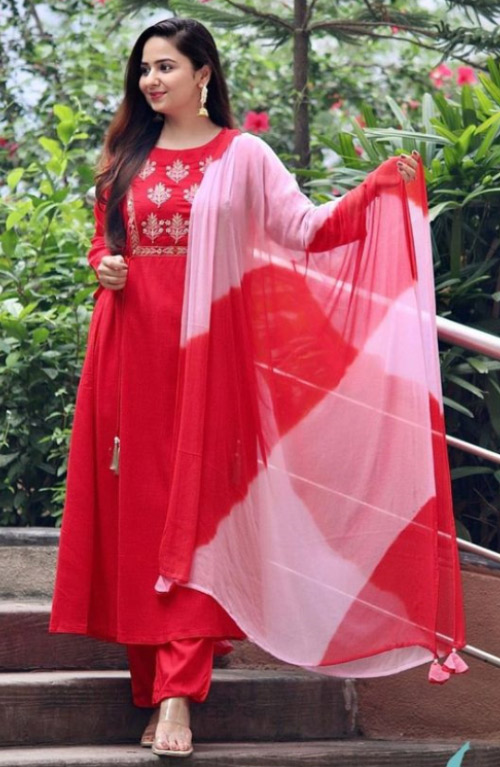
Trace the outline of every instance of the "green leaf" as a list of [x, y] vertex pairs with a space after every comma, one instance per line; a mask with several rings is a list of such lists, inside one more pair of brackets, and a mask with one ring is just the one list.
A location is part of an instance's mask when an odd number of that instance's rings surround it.
[[472, 137], [475, 133], [475, 125], [469, 125], [464, 131], [458, 140], [457, 144], [464, 155], [466, 154], [469, 148], [470, 142]]
[[488, 130], [492, 124], [496, 124], [500, 119], [500, 112], [498, 112], [493, 115], [484, 121], [478, 126], [476, 128], [476, 134], [481, 134]]
[[7, 335], [9, 335], [19, 340], [24, 340], [27, 336], [27, 331], [24, 325], [20, 322], [14, 319], [0, 318], [0, 324], [4, 329]]
[[354, 132], [364, 150], [372, 162], [378, 163], [381, 159], [379, 153], [373, 144], [368, 140], [366, 135], [356, 121], [352, 120], [351, 122], [353, 127]]
[[466, 196], [462, 204], [464, 206], [474, 199], [480, 197], [487, 195], [496, 194], [500, 194], [500, 187], [491, 187], [485, 188], [483, 187]]
[[458, 142], [459, 137], [440, 122], [439, 120], [435, 119], [433, 122], [433, 126], [437, 135], [447, 138], [450, 143], [454, 144]]
[[9, 368], [15, 368], [20, 357], [20, 352], [16, 351], [12, 352], [10, 352], [7, 356], [5, 362], [6, 367]]
[[45, 374], [52, 380], [53, 380], [58, 377], [59, 372], [57, 369], [44, 367], [42, 369]]
[[24, 168], [16, 168], [10, 172], [7, 177], [7, 183], [10, 189], [13, 191], [23, 176], [24, 172]]
[[500, 129], [500, 119], [491, 125], [479, 147], [475, 153], [474, 158], [477, 162], [478, 161], [482, 160], [486, 155], [497, 135]]
[[62, 121], [57, 125], [56, 130], [59, 138], [63, 144], [67, 145], [73, 136], [76, 128], [74, 121]]
[[494, 84], [492, 80], [488, 76], [483, 73], [479, 73], [478, 77], [480, 81], [484, 88], [494, 100], [500, 106], [500, 87]]
[[476, 125], [478, 121], [471, 86], [466, 84], [462, 87], [461, 98], [461, 102], [464, 125], [469, 126]]
[[470, 392], [479, 398], [484, 400], [484, 395], [482, 390], [475, 386], [465, 379], [459, 376], [452, 374], [447, 374], [447, 380], [452, 382], [464, 389]]
[[47, 328], [43, 327], [38, 327], [33, 332], [33, 340], [35, 344], [40, 344], [44, 342], [49, 336], [50, 332]]
[[401, 109], [397, 103], [390, 96], [386, 96], [386, 100], [391, 110], [392, 111], [401, 127], [408, 131], [412, 130], [411, 122], [405, 113]]
[[33, 205], [31, 200], [26, 200], [21, 203], [11, 212], [7, 218], [6, 223], [6, 229], [9, 230], [16, 226], [32, 209]]
[[46, 137], [42, 137], [38, 139], [40, 144], [53, 158], [58, 158], [62, 157], [63, 152], [60, 143], [52, 139]]
[[20, 453], [18, 452], [9, 453], [1, 454], [0, 452], [0, 468], [4, 468], [8, 465], [18, 457]]
[[488, 467], [472, 466], [462, 466], [452, 469], [450, 473], [452, 480], [454, 480], [476, 475], [493, 474], [493, 469]]
[[69, 106], [58, 103], [54, 105], [53, 110], [54, 113], [58, 118], [61, 122], [66, 121], [75, 122], [75, 114]]
[[[455, 208], [461, 207], [460, 203], [452, 200], [447, 200], [432, 206], [429, 210], [429, 220], [432, 222], [440, 215], [447, 210]], [[452, 282], [456, 282], [455, 278]]]
[[489, 114], [492, 110], [496, 109], [495, 105], [484, 92], [480, 86], [474, 86], [473, 88], [474, 94], [478, 101], [480, 107], [484, 113]]
[[36, 302], [31, 302], [24, 306], [18, 316], [18, 319], [23, 319], [28, 315], [37, 307], [38, 303], [38, 301], [34, 301]]
[[459, 403], [443, 395], [443, 403], [449, 407], [471, 418], [475, 418], [474, 417], [473, 413], [468, 409]]
[[481, 374], [486, 374], [489, 372], [489, 368], [488, 363], [482, 360], [478, 357], [468, 357], [467, 360], [468, 364], [477, 372]]

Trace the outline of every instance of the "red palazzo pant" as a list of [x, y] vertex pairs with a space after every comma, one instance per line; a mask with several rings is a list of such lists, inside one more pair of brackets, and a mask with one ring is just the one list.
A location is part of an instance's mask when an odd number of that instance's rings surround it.
[[133, 701], [136, 706], [145, 707], [158, 706], [163, 699], [173, 697], [187, 697], [196, 702], [204, 702], [210, 689], [214, 650], [214, 640], [205, 638], [196, 638], [173, 641], [161, 646], [135, 645], [127, 645], [127, 651], [131, 676]]

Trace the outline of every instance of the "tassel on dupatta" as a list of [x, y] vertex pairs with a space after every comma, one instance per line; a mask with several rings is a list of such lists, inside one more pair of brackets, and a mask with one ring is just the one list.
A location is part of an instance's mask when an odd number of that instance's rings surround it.
[[447, 671], [451, 674], [459, 674], [466, 673], [469, 669], [468, 665], [456, 651], [457, 650], [453, 649], [444, 662], [443, 667]]
[[450, 673], [445, 667], [440, 665], [439, 661], [436, 658], [431, 665], [428, 676], [428, 681], [433, 684], [439, 684], [441, 685], [447, 682], [450, 677]]

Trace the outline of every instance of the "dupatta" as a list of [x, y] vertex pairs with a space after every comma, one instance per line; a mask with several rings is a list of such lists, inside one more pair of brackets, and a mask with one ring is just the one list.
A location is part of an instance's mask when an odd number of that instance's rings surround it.
[[384, 163], [359, 186], [339, 200], [315, 207], [300, 191], [295, 180], [263, 140], [242, 133], [207, 171], [192, 208], [182, 324], [181, 355], [170, 498], [160, 549], [158, 591], [167, 591], [175, 582], [213, 595], [254, 643], [287, 662], [332, 675], [361, 677], [390, 674], [442, 656], [464, 644], [460, 579], [451, 502], [438, 361], [431, 252], [423, 173], [406, 186], [398, 175], [395, 158]]

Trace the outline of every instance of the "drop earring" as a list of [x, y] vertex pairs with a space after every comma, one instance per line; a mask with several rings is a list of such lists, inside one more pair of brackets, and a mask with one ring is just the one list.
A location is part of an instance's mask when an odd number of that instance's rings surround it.
[[200, 95], [200, 106], [198, 112], [198, 116], [202, 116], [207, 117], [209, 116], [207, 109], [205, 108], [205, 104], [208, 96], [208, 92], [207, 85], [203, 84]]

